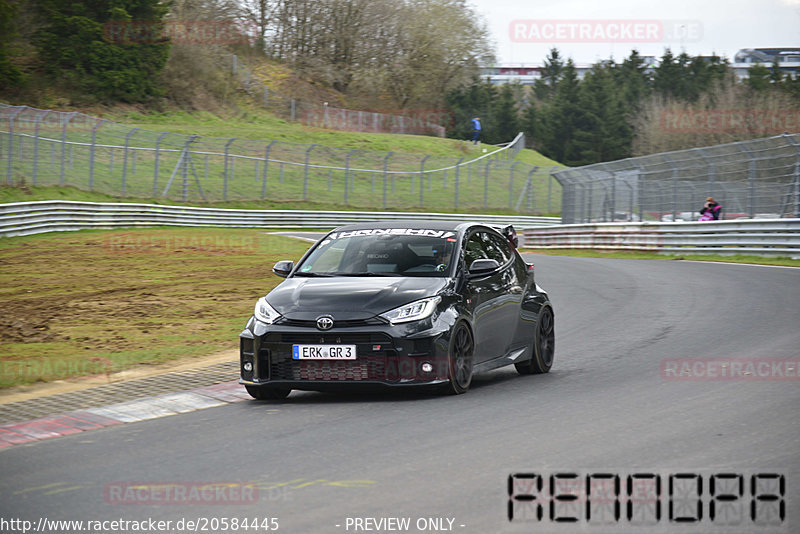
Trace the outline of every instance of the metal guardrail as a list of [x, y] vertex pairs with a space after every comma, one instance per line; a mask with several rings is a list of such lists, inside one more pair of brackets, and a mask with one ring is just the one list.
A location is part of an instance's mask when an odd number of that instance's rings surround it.
[[646, 251], [675, 254], [690, 253], [731, 255], [738, 254], [773, 256], [787, 256], [800, 260], [800, 219], [759, 219], [749, 220], [703, 222], [570, 224], [551, 228], [524, 229], [521, 233], [521, 246], [542, 249], [582, 249]]
[[66, 231], [88, 229], [110, 229], [140, 227], [165, 226], [255, 227], [260, 228], [331, 228], [344, 224], [371, 221], [410, 220], [419, 219], [445, 221], [473, 220], [493, 224], [512, 224], [519, 228], [560, 224], [560, 218], [469, 214], [332, 211], [274, 210], [244, 210], [130, 203], [99, 203], [72, 201], [37, 201], [31, 202], [0, 204], [0, 237], [22, 236], [55, 231]]

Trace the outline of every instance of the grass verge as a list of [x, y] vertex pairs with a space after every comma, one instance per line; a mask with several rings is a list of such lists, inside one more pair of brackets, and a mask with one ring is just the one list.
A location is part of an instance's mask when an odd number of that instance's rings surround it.
[[157, 228], [120, 231], [84, 231], [1, 239], [0, 244], [0, 296], [4, 311], [0, 320], [0, 388], [117, 371], [141, 364], [156, 364], [180, 358], [198, 357], [237, 346], [237, 337], [251, 313], [257, 297], [264, 295], [281, 280], [270, 271], [275, 260], [300, 258], [309, 243], [267, 234], [264, 230], [200, 228]]
[[527, 253], [534, 253], [559, 256], [588, 257], [630, 259], [681, 260], [751, 264], [800, 267], [800, 260], [786, 257], [772, 257], [741, 255], [673, 255], [645, 252], [623, 251], [604, 251], [584, 249], [561, 249], [557, 250], [524, 248], [520, 252]]

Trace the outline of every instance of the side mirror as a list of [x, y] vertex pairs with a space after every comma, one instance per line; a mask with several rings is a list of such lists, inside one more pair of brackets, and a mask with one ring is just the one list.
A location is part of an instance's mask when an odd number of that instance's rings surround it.
[[283, 260], [276, 263], [273, 268], [273, 273], [281, 277], [286, 278], [290, 274], [294, 267], [293, 261], [289, 260]]
[[476, 259], [470, 266], [468, 270], [469, 275], [480, 275], [489, 273], [499, 268], [500, 266], [499, 261], [492, 259]]

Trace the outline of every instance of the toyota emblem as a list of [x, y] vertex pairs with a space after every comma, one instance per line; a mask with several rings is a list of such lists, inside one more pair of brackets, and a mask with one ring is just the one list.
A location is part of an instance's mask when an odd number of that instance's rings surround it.
[[317, 318], [316, 322], [318, 330], [328, 330], [332, 328], [334, 322], [332, 316], [324, 315], [326, 316], [321, 316]]

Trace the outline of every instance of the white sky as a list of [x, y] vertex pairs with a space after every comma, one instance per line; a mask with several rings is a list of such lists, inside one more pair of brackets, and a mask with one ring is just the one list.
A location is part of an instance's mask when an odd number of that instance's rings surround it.
[[[743, 48], [800, 47], [800, 0], [505, 0], [467, 0], [486, 21], [495, 46], [498, 63], [542, 63], [552, 46], [557, 47], [564, 57], [572, 57], [577, 64], [586, 64], [613, 57], [617, 62], [628, 56], [633, 48], [638, 49], [641, 55], [661, 56], [668, 46], [677, 54], [684, 50], [691, 55], [708, 55], [715, 53], [732, 61], [735, 53]], [[566, 34], [563, 42], [546, 41], [545, 21], [592, 21], [592, 32], [610, 27], [606, 23], [610, 21], [640, 22], [657, 21], [665, 23], [666, 28], [673, 28], [677, 35], [640, 42], [580, 42]], [[538, 21], [532, 31], [539, 31], [543, 39], [534, 43], [512, 42], [509, 25], [514, 20]]]

